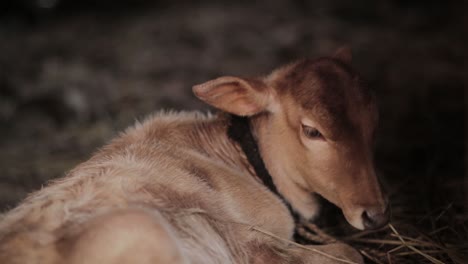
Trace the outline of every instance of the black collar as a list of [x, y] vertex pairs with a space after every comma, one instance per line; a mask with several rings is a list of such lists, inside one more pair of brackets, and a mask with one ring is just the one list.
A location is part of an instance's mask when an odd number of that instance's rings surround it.
[[256, 174], [261, 180], [266, 187], [272, 192], [278, 196], [285, 204], [289, 210], [294, 219], [295, 223], [298, 223], [299, 219], [299, 215], [293, 211], [292, 207], [288, 201], [279, 193], [276, 187], [270, 174], [265, 166], [258, 147], [257, 143], [252, 134], [248, 117], [242, 117], [234, 115], [230, 115], [230, 124], [227, 133], [230, 139], [236, 142], [240, 145], [248, 160], [248, 161], [253, 167]]

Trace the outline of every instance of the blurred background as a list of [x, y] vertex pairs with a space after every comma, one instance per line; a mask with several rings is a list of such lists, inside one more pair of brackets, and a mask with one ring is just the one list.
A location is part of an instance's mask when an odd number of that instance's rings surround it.
[[381, 114], [375, 160], [391, 198], [394, 218], [430, 230], [444, 227], [450, 231], [447, 237], [467, 241], [468, 182], [465, 165], [465, 108], [467, 77], [467, 7], [464, 1], [397, 0], [364, 1], [318, 0], [211, 1], [127, 0], [21, 0], [5, 0], [0, 3], [0, 209], [4, 211], [16, 205], [28, 192], [40, 188], [49, 180], [65, 175], [66, 171], [89, 157], [98, 148], [135, 120], [160, 109], [206, 109], [191, 93], [191, 86], [222, 75], [252, 76], [265, 74], [277, 66], [299, 58], [329, 55], [339, 46], [348, 45], [352, 48], [354, 64], [377, 93]]

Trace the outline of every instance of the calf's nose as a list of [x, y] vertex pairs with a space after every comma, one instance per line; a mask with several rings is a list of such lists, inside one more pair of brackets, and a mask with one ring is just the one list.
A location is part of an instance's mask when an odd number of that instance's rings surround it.
[[376, 207], [374, 208], [369, 208], [365, 210], [362, 214], [362, 218], [365, 229], [377, 229], [387, 224], [389, 220], [389, 215], [390, 215], [388, 207], [383, 211], [382, 211], [381, 207]]

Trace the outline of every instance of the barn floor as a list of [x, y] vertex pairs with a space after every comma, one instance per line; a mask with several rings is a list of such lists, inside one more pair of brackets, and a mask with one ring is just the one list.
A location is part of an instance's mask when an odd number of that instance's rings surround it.
[[[395, 231], [415, 243], [418, 249], [445, 263], [465, 263], [468, 246], [468, 180], [465, 174], [465, 93], [468, 82], [465, 4], [454, 1], [446, 5], [433, 1], [368, 1], [363, 5], [338, 0], [328, 1], [258, 1], [253, 4], [248, 1], [230, 2], [202, 1], [195, 4], [185, 0], [175, 4], [170, 1], [135, 1], [103, 1], [95, 7], [90, 0], [75, 5], [72, 1], [62, 0], [54, 9], [16, 8], [11, 12], [0, 11], [0, 209], [4, 211], [16, 205], [28, 192], [38, 189], [50, 180], [65, 175], [66, 171], [89, 157], [95, 150], [137, 119], [160, 109], [202, 110], [207, 108], [191, 95], [191, 86], [221, 75], [253, 76], [266, 73], [274, 67], [298, 58], [331, 54], [336, 47], [346, 44], [352, 47], [355, 65], [378, 94], [381, 115], [376, 152], [376, 161], [392, 203], [394, 231], [389, 227], [377, 233], [354, 239], [340, 221], [322, 227], [328, 232], [347, 238], [348, 242], [368, 253], [370, 262], [425, 263], [437, 262], [404, 246], [387, 256], [386, 252], [397, 247], [388, 240], [400, 241]], [[368, 241], [384, 237], [380, 243]]]

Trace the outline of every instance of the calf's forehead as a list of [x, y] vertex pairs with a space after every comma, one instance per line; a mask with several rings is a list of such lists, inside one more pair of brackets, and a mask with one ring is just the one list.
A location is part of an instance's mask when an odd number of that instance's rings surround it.
[[302, 60], [283, 69], [283, 73], [278, 75], [274, 82], [274, 86], [280, 95], [289, 94], [299, 106], [306, 112], [314, 116], [334, 137], [338, 138], [342, 136], [340, 132], [362, 130], [364, 126], [368, 128], [373, 128], [376, 121], [376, 112], [374, 98], [370, 90], [364, 85], [356, 72], [344, 63], [338, 60], [330, 58], [322, 58], [314, 60]]

